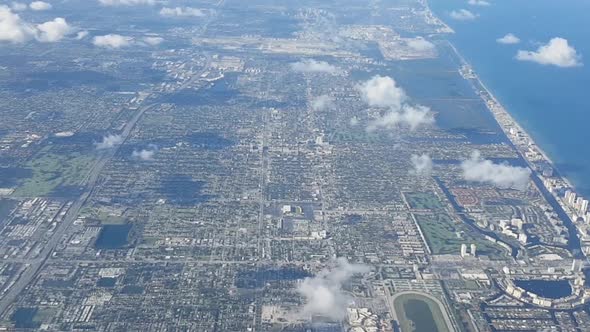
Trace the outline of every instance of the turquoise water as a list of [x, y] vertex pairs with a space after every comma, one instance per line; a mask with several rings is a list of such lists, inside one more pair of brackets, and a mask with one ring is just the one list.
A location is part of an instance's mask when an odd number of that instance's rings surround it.
[[[561, 173], [573, 182], [577, 189], [590, 196], [590, 127], [590, 39], [587, 32], [590, 25], [590, 0], [488, 0], [493, 4], [488, 7], [469, 6], [466, 0], [429, 0], [430, 6], [436, 14], [457, 32], [449, 38], [467, 61], [471, 63], [482, 81], [522, 126], [532, 135], [536, 142], [552, 159]], [[541, 43], [545, 43], [554, 37], [566, 38], [583, 57], [584, 67], [561, 68], [514, 60], [517, 49], [536, 50]], [[474, 21], [454, 21], [449, 16], [449, 11], [464, 8], [480, 15]], [[496, 39], [512, 32], [522, 40], [518, 45], [503, 45], [496, 43]]]

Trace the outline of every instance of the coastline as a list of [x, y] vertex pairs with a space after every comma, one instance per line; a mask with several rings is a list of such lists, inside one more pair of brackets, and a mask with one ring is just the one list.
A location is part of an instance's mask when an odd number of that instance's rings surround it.
[[[510, 131], [510, 129], [505, 127], [508, 123], [519, 132], [519, 137], [527, 140], [535, 148], [537, 153], [541, 155], [543, 160], [552, 166], [557, 172], [558, 170], [554, 163], [545, 151], [533, 140], [531, 135], [524, 129], [504, 107], [482, 81], [472, 68], [473, 68], [465, 59], [451, 42], [447, 40], [448, 44], [453, 50], [455, 54], [460, 60], [463, 65], [468, 66], [473, 74], [473, 79], [483, 88], [483, 92], [489, 96], [489, 100], [486, 100], [485, 96], [482, 96], [481, 91], [477, 91], [478, 95], [484, 100], [489, 111], [493, 114], [496, 121], [500, 126], [503, 131], [513, 144], [518, 147], [519, 142], [514, 140]], [[570, 180], [563, 176], [559, 175], [559, 177], [573, 189], [575, 189], [575, 187]], [[523, 156], [523, 157], [527, 162], [531, 162], [531, 161]]]
[[[558, 193], [568, 190], [575, 193], [575, 187], [571, 181], [561, 174], [549, 156], [540, 146], [536, 144], [532, 137], [514, 118], [504, 107], [481, 80], [472, 67], [456, 48], [451, 41], [445, 38], [445, 40], [451, 48], [459, 60], [461, 65], [459, 72], [463, 78], [470, 82], [479, 97], [485, 102], [486, 106], [518, 154], [526, 163], [540, 183], [531, 179], [541, 192], [548, 193], [555, 201], [566, 217], [562, 222], [569, 228], [573, 226], [574, 234], [579, 239], [581, 252], [578, 256], [574, 251], [573, 255], [586, 260], [585, 254], [590, 254], [590, 238], [584, 235], [588, 232], [586, 224], [578, 222], [579, 218], [588, 219], [590, 213], [582, 212], [580, 217], [576, 207]], [[428, 0], [423, 0], [426, 10], [439, 22], [450, 31], [455, 32], [443, 20], [436, 16], [430, 8]], [[550, 166], [552, 170], [551, 176], [544, 176], [536, 167], [537, 163]]]

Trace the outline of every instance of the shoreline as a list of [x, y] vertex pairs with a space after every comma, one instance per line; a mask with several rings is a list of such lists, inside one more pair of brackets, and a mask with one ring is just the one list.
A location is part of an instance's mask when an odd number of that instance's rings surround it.
[[[570, 236], [576, 236], [580, 243], [581, 255], [590, 254], [590, 237], [584, 235], [588, 230], [585, 222], [590, 221], [590, 213], [578, 209], [578, 203], [574, 204], [558, 193], [570, 190], [576, 197], [576, 188], [572, 181], [561, 174], [548, 154], [536, 143], [532, 137], [514, 118], [498, 100], [478, 76], [471, 65], [461, 54], [449, 39], [445, 37], [445, 40], [454, 53], [460, 63], [459, 74], [470, 83], [478, 96], [482, 99], [517, 154], [525, 161], [535, 177], [539, 179], [541, 183], [536, 183], [532, 177], [531, 182], [538, 187], [541, 192], [545, 191], [553, 198], [568, 220], [561, 220], [565, 225], [570, 224], [576, 232]], [[444, 21], [437, 17], [430, 8], [428, 0], [423, 0], [426, 10], [446, 28], [454, 32]], [[541, 165], [550, 167], [550, 174], [546, 176], [543, 171], [537, 168]], [[583, 218], [584, 222], [578, 222], [578, 218]], [[577, 254], [572, 251], [573, 256]], [[551, 205], [551, 201], [546, 202]]]
[[[534, 178], [530, 180], [537, 186], [543, 186], [543, 188], [537, 188], [543, 193], [543, 189], [551, 195], [569, 220], [561, 220], [567, 226], [568, 222], [575, 228], [575, 234], [580, 242], [580, 249], [583, 255], [590, 254], [590, 245], [585, 245], [585, 226], [577, 222], [578, 217], [577, 212], [562, 196], [557, 193], [558, 190], [564, 191], [569, 190], [575, 192], [575, 188], [568, 179], [561, 175], [553, 162], [543, 150], [536, 144], [532, 138], [502, 105], [485, 85], [473, 70], [471, 66], [463, 57], [452, 43], [447, 40], [448, 44], [460, 61], [462, 66], [459, 71], [463, 78], [470, 82], [478, 95], [484, 102], [498, 124], [516, 151], [515, 152], [525, 161], [532, 172], [542, 182], [539, 184], [535, 183]], [[537, 163], [548, 165], [552, 168], [552, 175], [547, 177], [542, 174], [536, 167]], [[575, 257], [577, 253], [572, 252]], [[546, 202], [551, 205], [550, 201]]]
[[[545, 161], [549, 163], [554, 168], [552, 169], [559, 171], [555, 164], [546, 152], [533, 140], [531, 135], [520, 125], [498, 100], [492, 93], [490, 89], [482, 82], [478, 75], [474, 74], [474, 78], [478, 83], [490, 97], [494, 104], [498, 106], [504, 114], [503, 115], [511, 121], [514, 126], [518, 128], [518, 130], [532, 142]], [[423, 0], [426, 9], [430, 12], [431, 16], [436, 18], [438, 22], [444, 26], [451, 34], [456, 32], [445, 22], [437, 16], [433, 12], [429, 5], [429, 0]], [[463, 57], [452, 42], [447, 39], [445, 39], [463, 65], [469, 66], [469, 68], [473, 68], [469, 62]], [[494, 110], [490, 108], [488, 102], [484, 99], [488, 108], [506, 135], [514, 145], [515, 144], [506, 130], [495, 114]], [[563, 176], [558, 176], [573, 190], [575, 191], [575, 186], [572, 181]], [[479, 93], [477, 94], [483, 98]], [[562, 173], [556, 172], [560, 174]]]
[[[518, 147], [519, 141], [515, 142], [509, 129], [505, 128], [506, 123], [501, 122], [509, 122], [510, 125], [518, 130], [519, 138], [526, 139], [537, 151], [542, 157], [543, 161], [544, 161], [551, 165], [554, 170], [558, 170], [554, 163], [545, 151], [534, 141], [532, 137], [514, 118], [498, 100], [491, 91], [482, 81], [472, 68], [471, 64], [465, 59], [451, 42], [447, 40], [448, 44], [453, 50], [455, 54], [460, 60], [462, 64], [469, 67], [472, 71], [473, 75], [472, 79], [478, 83], [482, 87], [484, 92], [489, 96], [489, 100], [486, 100], [485, 96], [482, 96], [481, 91], [477, 91], [477, 93], [485, 102], [488, 109], [492, 114], [502, 130], [515, 147]], [[575, 190], [575, 187], [570, 180], [565, 177], [560, 175], [559, 177], [573, 189]], [[526, 161], [531, 162], [527, 158], [523, 156]], [[470, 78], [464, 77], [468, 80]], [[503, 119], [499, 117], [501, 115]]]

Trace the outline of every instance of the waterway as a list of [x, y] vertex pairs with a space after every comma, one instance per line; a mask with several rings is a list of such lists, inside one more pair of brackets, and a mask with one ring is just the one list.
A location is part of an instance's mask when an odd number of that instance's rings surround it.
[[572, 288], [570, 284], [567, 280], [557, 280], [559, 281], [551, 280], [514, 280], [515, 285], [526, 290], [531, 293], [539, 295], [546, 298], [555, 299], [566, 297], [572, 294]]

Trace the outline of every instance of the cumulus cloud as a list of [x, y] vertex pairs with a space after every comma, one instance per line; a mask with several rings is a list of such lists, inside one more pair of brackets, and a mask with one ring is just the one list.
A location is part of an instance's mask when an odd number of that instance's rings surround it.
[[108, 135], [103, 137], [103, 140], [99, 143], [95, 143], [96, 147], [98, 150], [109, 149], [121, 144], [123, 140], [122, 136], [118, 135]]
[[430, 125], [434, 123], [434, 115], [428, 107], [419, 105], [415, 106], [405, 105], [398, 111], [391, 111], [382, 116], [370, 121], [367, 127], [367, 132], [372, 132], [378, 129], [394, 129], [400, 127], [407, 127], [411, 130], [414, 130], [423, 125]]
[[328, 63], [324, 61], [317, 61], [312, 59], [308, 59], [297, 62], [291, 64], [291, 69], [296, 72], [315, 73], [327, 73], [334, 74], [338, 72], [339, 68]]
[[137, 159], [143, 161], [152, 161], [156, 152], [157, 152], [157, 147], [154, 145], [149, 145], [151, 146], [147, 149], [135, 150], [132, 153], [132, 158]]
[[553, 65], [559, 67], [573, 67], [582, 65], [581, 61], [581, 57], [573, 47], [569, 45], [568, 40], [557, 37], [558, 38], [553, 38], [546, 44], [541, 46], [535, 51], [529, 51], [519, 50], [515, 58], [522, 61], [529, 61], [544, 65]]
[[468, 181], [486, 183], [505, 189], [512, 189], [525, 190], [528, 185], [531, 172], [528, 168], [511, 166], [507, 164], [496, 164], [489, 160], [483, 159], [479, 151], [474, 151], [469, 159], [462, 162], [461, 166], [463, 174], [463, 178]]
[[65, 19], [59, 17], [47, 22], [36, 25], [36, 26], [22, 20], [19, 15], [13, 12], [9, 7], [0, 4], [0, 42], [22, 43], [32, 39], [35, 39], [41, 42], [57, 42], [73, 31], [73, 30], [68, 24]]
[[364, 101], [370, 106], [391, 108], [397, 110], [401, 108], [402, 104], [407, 98], [404, 90], [400, 87], [397, 84], [393, 78], [385, 76], [385, 77], [377, 75], [365, 82], [357, 86], [358, 91], [359, 90]]
[[347, 308], [352, 299], [342, 290], [343, 285], [355, 274], [361, 274], [369, 272], [370, 268], [364, 265], [351, 264], [344, 258], [338, 258], [334, 267], [325, 269], [315, 276], [306, 278], [303, 281], [298, 287], [298, 291], [305, 299], [305, 305], [302, 312], [306, 315], [320, 315], [328, 317], [335, 320], [341, 320], [346, 317]]
[[413, 167], [410, 173], [419, 176], [428, 176], [432, 173], [433, 165], [432, 160], [429, 155], [425, 154], [419, 155], [413, 154], [411, 157], [411, 162]]
[[500, 38], [496, 39], [497, 43], [504, 44], [516, 44], [520, 43], [520, 38], [511, 33], [509, 33], [504, 36]]
[[485, 0], [469, 0], [468, 3], [469, 5], [476, 6], [490, 6], [491, 4], [491, 3]]
[[205, 16], [205, 14], [201, 9], [190, 7], [177, 7], [173, 8], [165, 7], [160, 10], [160, 15], [166, 17], [201, 17]]
[[80, 31], [76, 34], [76, 38], [77, 40], [81, 40], [85, 38], [87, 35], [88, 37], [89, 32], [84, 30], [85, 31]]
[[332, 108], [333, 107], [334, 101], [330, 96], [326, 95], [322, 95], [314, 98], [311, 103], [311, 108], [316, 111], [321, 111]]
[[407, 102], [408, 98], [404, 90], [398, 86], [396, 82], [393, 78], [386, 76], [385, 77], [377, 75], [365, 82], [357, 86], [362, 98], [369, 106], [385, 108], [389, 108], [389, 112], [369, 122], [367, 127], [367, 131], [371, 132], [381, 128], [388, 129], [393, 129], [399, 127], [409, 127], [410, 130], [414, 130], [422, 125], [429, 125], [434, 123], [434, 116], [428, 107], [417, 105], [409, 105]]
[[155, 0], [99, 0], [99, 3], [105, 6], [127, 6], [146, 5], [153, 5], [155, 4]]
[[458, 10], [454, 10], [449, 13], [450, 17], [456, 20], [465, 21], [475, 20], [478, 16], [478, 15], [468, 10], [464, 9], [460, 9]]
[[146, 37], [144, 37], [143, 40], [146, 44], [154, 46], [161, 44], [164, 40], [162, 37], [148, 36]]
[[26, 41], [35, 36], [36, 32], [34, 27], [21, 19], [19, 15], [12, 12], [10, 8], [4, 5], [0, 5], [0, 42], [5, 42], [20, 43]]
[[33, 1], [35, 2], [31, 2], [29, 6], [31, 10], [38, 11], [43, 11], [48, 10], [52, 8], [52, 5], [49, 3], [42, 1]]
[[413, 49], [420, 52], [430, 52], [435, 50], [435, 45], [431, 42], [428, 41], [421, 37], [420, 37], [409, 40], [407, 43], [408, 46]]
[[94, 46], [109, 48], [119, 48], [131, 45], [132, 38], [116, 34], [107, 34], [109, 35], [98, 36], [94, 37], [93, 42]]
[[37, 25], [38, 33], [37, 39], [42, 42], [56, 42], [64, 38], [64, 37], [72, 32], [72, 28], [68, 24], [65, 19], [61, 18], [56, 18], [52, 21], [50, 21]]

